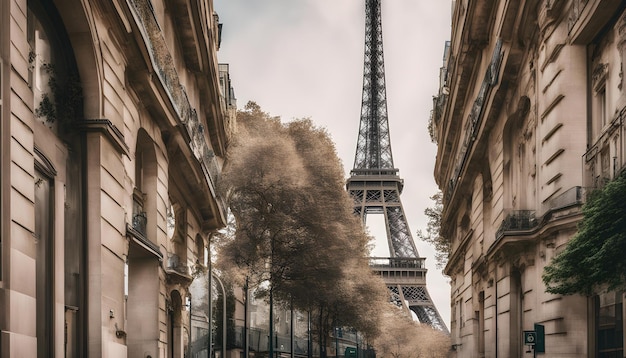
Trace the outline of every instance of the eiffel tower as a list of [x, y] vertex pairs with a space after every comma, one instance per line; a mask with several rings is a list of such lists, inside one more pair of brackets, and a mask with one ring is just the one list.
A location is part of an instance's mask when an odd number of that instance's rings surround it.
[[349, 193], [354, 200], [355, 214], [359, 215], [365, 224], [368, 214], [384, 215], [388, 243], [391, 257], [381, 258], [370, 258], [370, 265], [374, 271], [382, 276], [390, 292], [392, 302], [405, 309], [407, 313], [413, 312], [419, 321], [447, 333], [447, 329], [428, 293], [426, 286], [426, 276], [425, 259], [419, 256], [408, 225], [400, 198], [404, 184], [393, 163], [388, 122], [384, 68], [381, 10], [380, 0], [365, 0], [366, 21], [363, 89], [360, 122], [354, 166], [346, 186]]

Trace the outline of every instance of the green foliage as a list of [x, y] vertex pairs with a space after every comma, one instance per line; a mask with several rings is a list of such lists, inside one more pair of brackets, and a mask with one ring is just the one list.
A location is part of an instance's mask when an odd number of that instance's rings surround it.
[[626, 287], [626, 276], [626, 176], [622, 175], [608, 183], [603, 189], [592, 192], [583, 208], [583, 218], [578, 225], [578, 231], [569, 242], [564, 250], [553, 259], [549, 265], [545, 267], [542, 278], [547, 288], [547, 292], [566, 295], [575, 294], [592, 295], [603, 289], [613, 290]]
[[66, 129], [71, 128], [81, 113], [83, 100], [82, 89], [78, 76], [74, 75], [61, 75], [53, 64], [43, 64], [42, 68], [48, 75], [48, 87], [51, 91], [42, 94], [42, 98], [40, 104], [35, 110], [35, 115], [41, 118], [45, 118], [46, 122], [51, 123], [58, 122]]
[[441, 236], [441, 218], [443, 207], [442, 199], [443, 195], [440, 191], [429, 198], [434, 201], [434, 207], [426, 208], [424, 212], [428, 219], [427, 227], [425, 233], [418, 229], [417, 234], [419, 238], [432, 245], [435, 249], [435, 257], [438, 268], [444, 268], [447, 264], [451, 248], [449, 240]]

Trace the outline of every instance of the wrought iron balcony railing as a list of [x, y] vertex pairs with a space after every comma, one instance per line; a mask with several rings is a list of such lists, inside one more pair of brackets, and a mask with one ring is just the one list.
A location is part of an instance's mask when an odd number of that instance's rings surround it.
[[140, 234], [145, 238], [147, 237], [147, 217], [146, 212], [141, 212], [134, 214], [132, 220], [132, 227], [136, 232]]
[[484, 78], [479, 91], [475, 99], [472, 107], [468, 114], [460, 147], [454, 160], [454, 167], [453, 174], [448, 184], [448, 193], [443, 197], [446, 201], [450, 199], [451, 195], [455, 189], [462, 175], [463, 170], [469, 161], [469, 157], [480, 129], [483, 118], [484, 108], [492, 88], [498, 83], [501, 60], [503, 55], [502, 46], [502, 40], [499, 38], [495, 44], [490, 64], [486, 69]]
[[[171, 56], [149, 0], [127, 0], [134, 13], [142, 31], [142, 36], [147, 47], [152, 65], [170, 100], [189, 139], [189, 145], [196, 158], [200, 163], [205, 176], [210, 184], [214, 187], [219, 179], [220, 171], [214, 152], [207, 143], [203, 133], [204, 127], [200, 122], [197, 112], [190, 104], [186, 90], [181, 83]], [[226, 207], [223, 201], [218, 199], [222, 213], [226, 216]]]
[[528, 231], [532, 230], [538, 226], [538, 222], [535, 216], [535, 210], [516, 210], [510, 212], [503, 221], [501, 225], [497, 231], [496, 236], [499, 238], [511, 232]]
[[369, 258], [369, 267], [376, 268], [391, 268], [414, 269], [425, 269], [425, 258], [392, 258], [373, 257]]

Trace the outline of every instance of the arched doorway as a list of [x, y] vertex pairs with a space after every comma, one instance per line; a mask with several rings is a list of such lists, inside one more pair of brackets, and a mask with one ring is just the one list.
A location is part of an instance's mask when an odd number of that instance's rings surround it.
[[173, 290], [170, 295], [170, 307], [168, 311], [168, 358], [182, 358], [185, 356], [184, 351], [185, 344], [182, 314], [183, 308], [183, 301], [180, 292], [177, 290]]
[[[85, 229], [84, 181], [83, 170], [84, 145], [76, 123], [83, 119], [83, 105], [82, 88], [72, 45], [59, 11], [51, 1], [34, 0], [28, 2], [26, 18], [26, 41], [28, 45], [28, 83], [32, 91], [34, 118], [32, 125], [35, 150], [35, 166], [39, 173], [48, 173], [35, 179], [36, 206], [35, 219], [45, 240], [39, 240], [37, 263], [37, 346], [38, 356], [46, 356], [62, 345], [66, 357], [77, 357], [86, 355], [86, 288]], [[56, 304], [64, 305], [64, 314], [57, 316], [54, 312]], [[62, 262], [54, 262], [58, 252], [63, 252]], [[52, 176], [50, 168], [56, 168]]]

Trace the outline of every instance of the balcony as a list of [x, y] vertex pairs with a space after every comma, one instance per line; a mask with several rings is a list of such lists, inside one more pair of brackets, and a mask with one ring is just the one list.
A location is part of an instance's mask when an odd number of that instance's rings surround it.
[[146, 212], [142, 211], [135, 211], [132, 217], [131, 223], [127, 223], [126, 234], [131, 240], [131, 250], [137, 249], [137, 255], [146, 255], [151, 257], [155, 257], [161, 262], [163, 258], [163, 255], [157, 245], [148, 239], [147, 230], [147, 225], [148, 221]]
[[575, 186], [567, 190], [560, 195], [556, 197], [548, 202], [549, 210], [559, 210], [559, 209], [574, 205], [579, 205], [583, 203], [583, 188], [579, 186]]
[[[188, 145], [201, 167], [208, 185], [214, 189], [219, 178], [221, 171], [212, 147], [208, 144], [205, 138], [215, 133], [204, 133], [206, 127], [201, 123], [196, 109], [192, 107], [186, 90], [180, 80], [171, 54], [168, 49], [160, 27], [158, 23], [149, 0], [128, 0], [129, 6], [133, 12], [143, 39], [145, 43], [150, 61], [158, 79], [171, 103], [173, 109], [181, 125], [182, 130]], [[226, 207], [223, 201], [218, 199], [217, 203], [222, 216], [226, 218]], [[218, 107], [223, 116], [224, 110], [224, 105], [222, 101], [218, 101]], [[215, 128], [215, 131], [226, 131], [222, 128]]]
[[176, 283], [180, 284], [184, 286], [188, 286], [192, 282], [193, 278], [190, 271], [189, 266], [185, 262], [179, 255], [172, 253], [168, 252], [168, 256], [167, 261], [165, 267], [165, 271], [167, 275], [167, 281], [170, 283]]
[[369, 260], [369, 267], [389, 284], [416, 283], [421, 283], [425, 284], [425, 278], [427, 270], [425, 266], [425, 258], [393, 258], [371, 257]]
[[503, 221], [496, 233], [497, 239], [501, 238], [505, 235], [509, 235], [515, 233], [531, 231], [538, 227], [539, 223], [535, 216], [535, 210], [516, 210], [510, 212]]
[[375, 268], [393, 268], [416, 269], [425, 269], [425, 262], [423, 258], [389, 258], [375, 257], [371, 257], [369, 263], [370, 267]]
[[132, 227], [134, 230], [145, 238], [147, 237], [147, 217], [146, 212], [143, 212], [143, 211], [133, 215], [132, 222]]

